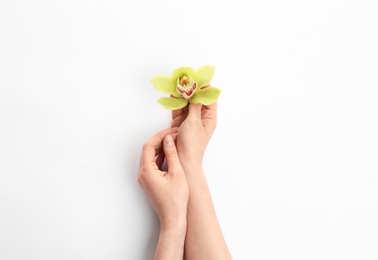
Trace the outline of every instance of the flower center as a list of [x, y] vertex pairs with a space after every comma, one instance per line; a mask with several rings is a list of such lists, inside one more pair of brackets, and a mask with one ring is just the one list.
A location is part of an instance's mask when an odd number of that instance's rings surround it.
[[177, 79], [177, 82], [176, 89], [185, 99], [189, 99], [194, 93], [197, 88], [197, 81], [196, 83], [190, 75], [189, 77], [185, 75], [180, 78]]

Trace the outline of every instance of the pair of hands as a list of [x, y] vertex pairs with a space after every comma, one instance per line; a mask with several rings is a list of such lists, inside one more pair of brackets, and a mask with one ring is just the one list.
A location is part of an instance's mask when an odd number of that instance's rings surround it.
[[[189, 173], [184, 169], [202, 168], [203, 157], [208, 143], [216, 127], [217, 119], [217, 104], [215, 103], [209, 106], [205, 106], [200, 104], [195, 105], [191, 104], [183, 109], [173, 111], [171, 128], [161, 131], [144, 144], [141, 159], [138, 181], [159, 218], [162, 229], [174, 229], [180, 226], [186, 226], [187, 207], [189, 198], [189, 191], [187, 177]], [[162, 169], [164, 158], [166, 158], [167, 167], [166, 171]]]
[[[217, 119], [217, 104], [215, 103], [209, 106], [197, 105], [192, 104], [180, 110], [173, 111], [171, 128], [158, 133], [144, 145], [142, 155], [138, 180], [160, 220], [160, 230], [159, 239], [155, 254], [155, 259], [183, 259], [185, 254], [185, 259], [207, 260], [212, 259], [219, 260], [223, 259], [227, 260], [232, 259], [223, 236], [216, 214], [202, 166], [203, 157], [208, 143], [216, 127]], [[164, 156], [167, 163], [167, 170], [163, 170]]]

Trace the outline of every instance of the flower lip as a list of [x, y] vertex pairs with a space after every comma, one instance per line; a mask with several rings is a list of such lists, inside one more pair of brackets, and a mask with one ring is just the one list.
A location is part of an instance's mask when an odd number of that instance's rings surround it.
[[195, 92], [198, 86], [197, 82], [193, 80], [194, 79], [190, 76], [183, 75], [182, 77], [177, 79], [177, 82], [176, 89], [181, 95], [183, 97], [187, 100], [191, 98]]

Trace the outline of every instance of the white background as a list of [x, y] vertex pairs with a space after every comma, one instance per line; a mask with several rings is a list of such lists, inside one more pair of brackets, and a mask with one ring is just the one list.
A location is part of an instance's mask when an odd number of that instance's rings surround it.
[[219, 124], [207, 151], [204, 166], [221, 226], [234, 259], [365, 259], [378, 259], [378, 23], [376, 1], [347, 0], [293, 1], [177, 1], [171, 0], [113, 1], [30, 1], [0, 0], [0, 259], [111, 259], [151, 259], [157, 242], [158, 221], [136, 181], [141, 145], [158, 131], [169, 126], [170, 113], [155, 102], [161, 96], [148, 81], [157, 74], [169, 74], [178, 66], [196, 67], [207, 64], [217, 66], [213, 85], [222, 89], [219, 105]]

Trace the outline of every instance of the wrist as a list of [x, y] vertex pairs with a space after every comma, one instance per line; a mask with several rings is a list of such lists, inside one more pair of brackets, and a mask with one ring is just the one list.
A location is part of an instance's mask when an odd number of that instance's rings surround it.
[[177, 147], [178, 149], [178, 153], [180, 161], [181, 164], [184, 169], [186, 168], [191, 169], [202, 169], [202, 163], [204, 155], [204, 153], [200, 150], [195, 150], [181, 149], [181, 146], [178, 145]]
[[186, 218], [185, 221], [185, 226], [182, 220], [176, 223], [172, 223], [168, 225], [165, 223], [160, 222], [160, 229], [158, 245], [157, 246], [154, 259], [182, 259], [184, 252], [184, 248], [186, 232]]
[[187, 155], [183, 153], [179, 153], [179, 157], [181, 165], [185, 173], [188, 173], [202, 171], [202, 158], [199, 158], [195, 156]]
[[165, 222], [161, 222], [160, 225], [160, 234], [165, 236], [168, 237], [180, 238], [184, 238], [186, 233], [187, 226], [187, 222], [186, 219], [184, 220], [180, 220], [176, 222], [169, 222], [171, 223]]
[[160, 230], [166, 232], [170, 233], [177, 232], [185, 231], [187, 226], [186, 212], [182, 217], [166, 219], [161, 219], [160, 222]]
[[203, 172], [202, 163], [203, 162], [184, 162], [186, 163], [182, 163], [182, 167], [185, 173], [188, 174], [197, 174], [201, 172]]

